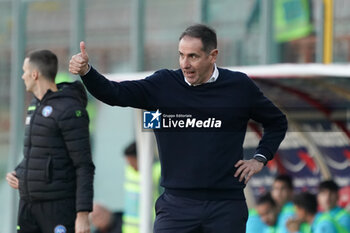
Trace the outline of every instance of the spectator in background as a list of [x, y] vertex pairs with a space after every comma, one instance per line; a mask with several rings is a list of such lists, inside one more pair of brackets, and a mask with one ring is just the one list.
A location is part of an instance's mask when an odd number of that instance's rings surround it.
[[114, 213], [102, 205], [95, 203], [94, 202], [93, 211], [90, 215], [92, 224], [93, 224], [96, 229], [97, 230], [93, 233], [121, 233], [122, 231], [121, 227], [122, 225], [122, 213], [120, 212], [116, 212]]
[[[125, 192], [124, 211], [123, 213], [117, 212], [113, 213], [105, 207], [96, 203], [94, 205], [94, 210], [91, 215], [92, 222], [96, 229], [95, 233], [139, 233], [139, 205], [140, 183], [140, 176], [138, 168], [138, 164], [136, 143], [133, 142], [127, 146], [124, 151], [124, 155], [127, 163], [125, 170], [125, 177], [124, 186]], [[154, 202], [159, 196], [162, 190], [159, 184], [160, 180], [160, 166], [159, 161], [155, 161], [153, 168], [153, 188]]]
[[293, 184], [292, 178], [288, 175], [284, 174], [280, 175], [278, 175], [275, 179], [272, 186], [271, 194], [278, 207], [279, 211], [278, 222], [277, 221], [278, 228], [278, 232], [281, 233], [287, 233], [288, 231], [286, 226], [286, 222], [295, 214], [295, 210], [292, 201], [294, 189]]
[[[272, 186], [271, 195], [273, 202], [277, 209], [278, 216], [276, 226], [276, 232], [281, 233], [288, 233], [288, 228], [287, 230], [286, 224], [287, 220], [292, 217], [295, 213], [294, 207], [292, 202], [293, 192], [293, 185], [292, 178], [288, 175], [282, 174], [284, 175], [278, 175], [275, 179]], [[247, 232], [255, 232], [255, 229], [260, 229], [264, 228], [264, 224], [261, 220], [258, 214], [256, 209], [249, 209], [249, 215], [247, 223]], [[262, 200], [264, 200], [268, 197], [261, 196]], [[269, 202], [265, 201], [265, 205]]]
[[[279, 209], [276, 203], [272, 198], [270, 193], [266, 193], [268, 194], [265, 194], [260, 197], [259, 198], [257, 202], [256, 210], [262, 221], [267, 225], [264, 226], [260, 226], [263, 227], [256, 232], [266, 233], [277, 232], [278, 232], [277, 220], [278, 220]], [[255, 232], [250, 232], [253, 233]]]
[[[140, 185], [140, 175], [138, 167], [137, 147], [135, 141], [125, 148], [124, 153], [127, 164], [125, 172], [125, 184], [124, 182], [125, 195], [124, 210], [122, 220], [123, 220], [122, 229], [122, 233], [138, 233], [140, 220], [139, 213], [139, 207]], [[160, 165], [159, 161], [155, 161], [153, 165], [153, 201], [155, 202], [157, 198], [158, 198], [162, 191], [159, 184], [160, 182]], [[155, 215], [154, 210], [152, 212], [154, 217]], [[151, 215], [151, 209], [150, 212]]]
[[282, 209], [284, 208], [282, 207], [292, 206], [293, 190], [294, 189], [293, 184], [292, 178], [288, 175], [284, 174], [282, 175], [278, 175], [275, 179], [272, 186], [271, 194], [277, 205]]
[[339, 228], [337, 223], [328, 215], [317, 214], [317, 200], [315, 195], [308, 192], [305, 192], [298, 194], [294, 197], [293, 201], [295, 206], [296, 212], [296, 218], [287, 220], [287, 226], [288, 230], [292, 233], [298, 232], [307, 233], [342, 233], [343, 231]]
[[337, 205], [339, 197], [339, 186], [332, 180], [328, 180], [320, 183], [319, 187], [319, 191], [317, 197], [319, 206], [325, 214], [328, 214], [337, 222], [344, 228], [349, 232], [350, 232], [350, 214], [344, 209], [338, 206]]
[[258, 213], [256, 209], [257, 208], [250, 208], [248, 214], [248, 219], [246, 225], [246, 233], [252, 233], [261, 232], [263, 228], [264, 229], [268, 227], [267, 226], [261, 219], [261, 218]]

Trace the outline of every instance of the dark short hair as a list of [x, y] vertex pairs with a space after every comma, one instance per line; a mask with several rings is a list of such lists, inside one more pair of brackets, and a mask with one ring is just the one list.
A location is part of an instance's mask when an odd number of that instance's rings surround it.
[[179, 39], [180, 41], [183, 37], [187, 36], [201, 39], [203, 46], [203, 51], [210, 53], [212, 50], [217, 48], [217, 38], [215, 30], [206, 25], [202, 24], [194, 24], [196, 25], [189, 26], [181, 35]]
[[276, 203], [273, 199], [269, 191], [268, 193], [266, 193], [259, 197], [257, 201], [257, 205], [266, 204], [264, 203], [269, 203], [272, 207], [276, 207]]
[[275, 179], [275, 182], [278, 181], [285, 183], [288, 187], [289, 189], [293, 190], [293, 182], [291, 176], [290, 176], [286, 174], [280, 174], [282, 175], [278, 175]]
[[135, 141], [133, 142], [127, 146], [124, 150], [124, 155], [127, 156], [132, 156], [137, 157], [137, 150], [136, 143]]
[[53, 82], [55, 81], [55, 79], [58, 69], [58, 60], [56, 55], [52, 52], [48, 50], [38, 50], [32, 52], [28, 54], [27, 58], [29, 58], [29, 62], [34, 65], [45, 78]]
[[311, 214], [316, 214], [317, 210], [317, 199], [315, 195], [308, 192], [301, 192], [303, 193], [296, 194], [293, 199], [293, 203], [297, 206], [303, 209], [307, 212]]
[[326, 190], [331, 190], [329, 191], [337, 192], [339, 191], [339, 187], [335, 181], [331, 180], [325, 180], [327, 181], [322, 181], [319, 185], [319, 192]]

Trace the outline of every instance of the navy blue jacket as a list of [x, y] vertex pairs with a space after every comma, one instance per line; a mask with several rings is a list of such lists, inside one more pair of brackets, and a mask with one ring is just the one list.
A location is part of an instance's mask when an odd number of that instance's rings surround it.
[[159, 70], [152, 75], [142, 80], [117, 82], [109, 81], [92, 68], [82, 79], [89, 92], [100, 100], [110, 105], [127, 106], [150, 110], [158, 110], [162, 113], [161, 120], [161, 129], [155, 130], [162, 170], [161, 185], [169, 192], [180, 195], [201, 199], [244, 199], [243, 190], [245, 185], [233, 176], [236, 170], [234, 166], [237, 161], [243, 159], [243, 143], [248, 121], [252, 119], [263, 124], [264, 134], [255, 153], [264, 155], [268, 160], [272, 159], [285, 135], [287, 128], [287, 121], [283, 113], [268, 100], [250, 78], [242, 73], [219, 68], [219, 76], [215, 82], [195, 86], [191, 86], [186, 83], [181, 70]]

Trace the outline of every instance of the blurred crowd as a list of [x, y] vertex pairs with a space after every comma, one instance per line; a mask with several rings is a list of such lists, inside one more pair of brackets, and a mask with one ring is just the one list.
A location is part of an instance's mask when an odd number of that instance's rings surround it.
[[247, 223], [247, 233], [297, 233], [350, 233], [350, 215], [348, 209], [342, 208], [338, 205], [339, 197], [339, 187], [335, 181], [331, 180], [322, 181], [319, 185], [317, 194], [311, 193], [307, 191], [303, 191], [298, 193], [294, 193], [293, 181], [291, 177], [287, 175], [280, 175], [275, 178], [270, 191], [261, 195], [258, 199], [255, 208], [249, 210], [249, 215]]

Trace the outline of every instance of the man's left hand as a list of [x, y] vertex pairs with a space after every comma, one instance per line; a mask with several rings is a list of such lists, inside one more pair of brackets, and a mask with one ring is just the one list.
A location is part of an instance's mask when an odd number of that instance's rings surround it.
[[14, 189], [18, 189], [19, 187], [19, 181], [17, 177], [16, 178], [16, 173], [17, 172], [13, 171], [9, 173], [7, 173], [6, 178], [7, 181], [10, 186]]
[[235, 165], [235, 166], [237, 169], [237, 170], [234, 175], [234, 177], [236, 177], [240, 176], [239, 179], [240, 182], [242, 182], [244, 178], [245, 180], [245, 184], [247, 184], [251, 177], [255, 174], [261, 171], [264, 165], [263, 163], [258, 161], [254, 159], [249, 159], [251, 160], [239, 160]]
[[89, 212], [78, 212], [77, 215], [75, 223], [75, 232], [78, 233], [90, 233], [90, 225], [88, 215], [89, 217]]

